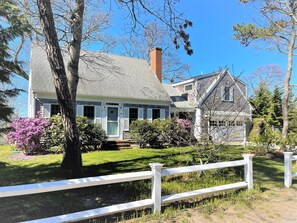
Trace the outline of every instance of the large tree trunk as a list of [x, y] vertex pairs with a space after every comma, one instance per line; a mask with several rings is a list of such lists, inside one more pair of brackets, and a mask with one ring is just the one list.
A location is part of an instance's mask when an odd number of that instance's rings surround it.
[[[67, 66], [67, 73], [68, 85], [70, 93], [73, 106], [74, 116], [76, 116], [76, 95], [79, 78], [78, 71], [80, 54], [82, 37], [83, 14], [84, 12], [84, 0], [76, 0], [73, 13], [70, 17], [72, 22], [71, 23], [71, 31], [72, 37], [70, 43], [69, 41], [68, 50], [69, 60]], [[61, 166], [63, 168], [67, 168], [69, 162], [67, 161], [70, 159], [69, 154], [65, 149], [63, 155], [63, 160]]]
[[55, 86], [57, 97], [61, 110], [62, 122], [63, 122], [65, 138], [65, 146], [64, 150], [67, 155], [67, 161], [68, 167], [73, 177], [80, 177], [83, 175], [82, 168], [82, 163], [78, 131], [75, 118], [75, 114], [70, 92], [68, 87], [68, 83], [64, 64], [63, 59], [59, 45], [52, 12], [50, 0], [38, 0], [37, 3], [39, 11], [40, 19], [43, 29], [45, 40], [46, 49], [48, 60], [50, 64]]
[[[296, 40], [295, 33], [295, 21], [292, 17], [291, 23], [292, 21], [291, 38], [291, 39], [288, 45], [287, 64], [287, 68], [286, 75], [284, 83], [284, 96], [282, 104], [283, 118], [282, 138], [284, 142], [285, 143], [288, 136], [289, 124], [289, 103], [290, 85], [290, 81], [292, 72], [293, 54], [295, 43], [295, 38]], [[285, 144], [281, 147], [282, 152], [283, 151], [285, 150]]]

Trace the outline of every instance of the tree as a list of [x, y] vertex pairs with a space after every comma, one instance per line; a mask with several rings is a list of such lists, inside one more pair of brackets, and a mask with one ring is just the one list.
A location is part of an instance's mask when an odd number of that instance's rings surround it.
[[[289, 89], [291, 79], [293, 58], [296, 47], [295, 40], [296, 42], [297, 6], [297, 2], [294, 0], [286, 0], [282, 1], [276, 0], [262, 0], [259, 11], [260, 14], [265, 21], [262, 26], [257, 24], [238, 24], [233, 27], [234, 31], [235, 31], [234, 38], [241, 41], [241, 44], [248, 46], [250, 43], [259, 41], [262, 42], [266, 49], [274, 49], [281, 53], [285, 54], [287, 57], [287, 65], [286, 76], [284, 82], [284, 93], [282, 105], [283, 119], [282, 138], [285, 140], [288, 136], [289, 123], [288, 110], [290, 87]], [[255, 5], [260, 1], [249, 0], [239, 0], [244, 3], [254, 2]]]
[[250, 99], [250, 101], [254, 109], [253, 112], [253, 118], [263, 118], [268, 121], [269, 120], [271, 119], [271, 114], [272, 100], [272, 96], [270, 91], [265, 83], [260, 83], [258, 89], [256, 89], [254, 97]]
[[162, 46], [162, 59], [163, 79], [172, 81], [177, 80], [181, 80], [185, 78], [184, 75], [189, 69], [189, 65], [182, 62], [176, 53], [177, 51], [172, 43], [171, 44], [170, 38], [167, 34], [166, 29], [155, 20], [144, 28], [143, 32], [136, 36], [122, 38], [120, 41], [123, 55], [127, 55], [133, 57], [144, 59], [150, 62], [150, 53], [153, 48], [158, 46]]
[[[76, 94], [79, 77], [78, 72], [81, 44], [84, 39], [83, 37], [85, 8], [85, 0], [64, 1], [66, 5], [69, 5], [70, 12], [67, 14], [63, 13], [55, 16], [63, 20], [66, 25], [61, 27], [55, 25], [56, 21], [53, 12], [52, 4], [50, 0], [37, 0], [38, 11], [43, 35], [45, 39], [45, 43], [47, 55], [51, 68], [55, 86], [58, 101], [60, 106], [65, 136], [65, 150], [62, 166], [66, 166], [71, 172], [73, 177], [79, 177], [83, 175], [82, 168], [82, 162], [79, 141], [78, 132], [75, 119], [75, 109]], [[151, 2], [139, 0], [140, 1], [123, 1], [121, 0], [116, 2], [121, 6], [126, 7], [133, 21], [132, 30], [134, 31], [138, 25], [144, 26], [144, 22], [140, 18], [144, 13], [156, 18], [168, 27], [168, 31], [173, 35], [173, 42], [178, 49], [182, 44], [189, 55], [193, 53], [189, 40], [189, 36], [184, 30], [193, 24], [189, 21], [184, 19], [176, 14], [174, 3], [169, 0], [164, 0], [164, 5], [161, 7], [153, 1]], [[59, 40], [66, 36], [68, 40], [67, 44], [69, 59], [67, 66], [64, 65], [63, 58], [59, 44]], [[57, 31], [62, 29], [62, 36], [59, 36]]]
[[9, 121], [10, 117], [13, 112], [13, 108], [7, 104], [9, 98], [14, 97], [18, 95], [21, 89], [15, 88], [9, 88], [9, 85], [11, 85], [11, 77], [16, 74], [27, 79], [29, 78], [22, 69], [19, 62], [15, 58], [15, 61], [12, 57], [12, 51], [9, 46], [12, 41], [16, 41], [17, 37], [23, 37], [24, 33], [29, 32], [29, 25], [26, 17], [12, 0], [0, 0], [0, 17], [3, 22], [0, 26], [0, 83], [2, 84], [2, 88], [0, 90], [0, 121]]
[[281, 87], [276, 86], [275, 87], [272, 94], [272, 113], [271, 111], [272, 117], [273, 125], [281, 126], [282, 124], [282, 115], [283, 117], [282, 110], [282, 94], [283, 94], [280, 88]]

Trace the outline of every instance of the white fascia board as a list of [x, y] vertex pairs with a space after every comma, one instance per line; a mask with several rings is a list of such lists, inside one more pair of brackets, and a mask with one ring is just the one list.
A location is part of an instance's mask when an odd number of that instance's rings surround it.
[[[172, 102], [170, 101], [160, 101], [144, 100], [138, 99], [140, 100], [134, 99], [130, 99], [112, 98], [108, 98], [88, 96], [82, 96], [78, 95], [76, 99], [76, 101], [98, 102], [102, 102], [119, 103], [128, 103], [146, 105], [157, 105], [170, 106]], [[52, 99], [57, 100], [57, 98], [55, 93], [42, 93], [38, 92], [40, 93], [36, 93], [36, 97], [39, 98], [48, 99]]]
[[192, 78], [191, 79], [183, 81], [173, 84], [171, 85], [174, 87], [186, 84], [194, 82], [194, 80], [196, 79]]

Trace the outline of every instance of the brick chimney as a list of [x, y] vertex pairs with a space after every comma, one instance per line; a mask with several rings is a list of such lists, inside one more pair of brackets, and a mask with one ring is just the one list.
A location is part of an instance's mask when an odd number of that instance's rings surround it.
[[151, 68], [156, 75], [160, 82], [162, 82], [162, 49], [157, 47], [156, 47], [152, 49], [150, 55]]

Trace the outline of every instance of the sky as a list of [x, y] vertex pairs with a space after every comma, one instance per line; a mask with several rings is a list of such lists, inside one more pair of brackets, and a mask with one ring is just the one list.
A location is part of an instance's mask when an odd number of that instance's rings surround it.
[[[189, 56], [181, 49], [178, 54], [183, 62], [190, 65], [191, 68], [188, 76], [195, 76], [201, 74], [206, 74], [217, 70], [224, 67], [228, 67], [232, 73], [236, 76], [240, 75], [240, 78], [247, 83], [253, 83], [254, 79], [251, 79], [251, 74], [258, 68], [270, 64], [274, 64], [279, 65], [285, 72], [287, 61], [285, 55], [282, 55], [275, 51], [267, 51], [259, 49], [254, 46], [245, 47], [241, 45], [239, 41], [233, 39], [233, 26], [242, 22], [249, 23], [258, 18], [257, 9], [250, 5], [239, 3], [239, 0], [181, 0], [179, 9], [184, 12], [187, 19], [193, 22], [193, 27], [188, 29], [190, 35], [190, 39], [194, 52], [193, 56]], [[16, 100], [15, 105], [21, 117], [27, 117], [27, 93], [22, 93]], [[115, 15], [113, 27], [111, 30], [113, 36], [118, 36], [122, 35], [121, 30], [122, 20]], [[27, 90], [28, 82], [17, 80], [17, 84]], [[291, 83], [296, 85], [297, 79], [294, 68], [293, 70]], [[121, 54], [116, 47], [112, 52], [114, 54]], [[99, 47], [92, 45], [90, 49], [95, 50]], [[252, 90], [249, 89], [250, 95]]]

